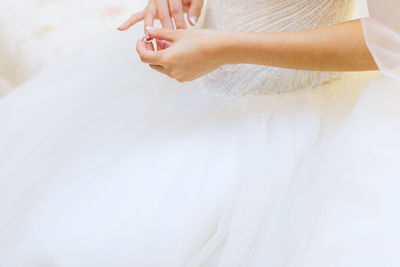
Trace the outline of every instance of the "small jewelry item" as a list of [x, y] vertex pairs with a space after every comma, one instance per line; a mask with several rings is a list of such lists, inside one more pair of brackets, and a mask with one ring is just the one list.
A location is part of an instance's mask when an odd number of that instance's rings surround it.
[[146, 34], [142, 39], [145, 44], [150, 44], [151, 42], [151, 36], [150, 35], [146, 33]]

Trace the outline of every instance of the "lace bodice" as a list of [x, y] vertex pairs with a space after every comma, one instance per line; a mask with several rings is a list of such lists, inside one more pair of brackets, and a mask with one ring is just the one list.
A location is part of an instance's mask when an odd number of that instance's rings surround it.
[[[209, 0], [205, 12], [203, 27], [214, 29], [256, 32], [300, 31], [322, 27], [341, 22], [351, 17], [355, 4], [355, 0]], [[226, 65], [203, 78], [206, 88], [219, 95], [249, 95], [268, 94], [291, 91], [297, 89], [309, 88], [338, 78], [340, 74], [331, 72], [303, 71], [252, 65]]]

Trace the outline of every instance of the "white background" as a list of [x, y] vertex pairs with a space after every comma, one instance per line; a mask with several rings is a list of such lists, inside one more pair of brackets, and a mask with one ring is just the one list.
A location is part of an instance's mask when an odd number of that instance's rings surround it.
[[146, 4], [147, 0], [0, 0], [0, 96], [19, 85], [28, 79], [47, 61], [68, 50], [89, 36], [107, 29], [116, 29], [131, 13], [141, 10]]

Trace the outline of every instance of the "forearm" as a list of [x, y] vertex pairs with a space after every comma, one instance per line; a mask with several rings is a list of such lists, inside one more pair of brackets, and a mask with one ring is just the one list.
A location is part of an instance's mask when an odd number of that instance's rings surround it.
[[226, 64], [253, 64], [305, 70], [332, 71], [351, 71], [376, 70], [377, 67], [366, 45], [363, 34], [361, 23], [358, 19], [320, 29], [299, 32], [267, 33], [269, 32], [257, 33], [226, 33], [230, 36], [224, 40], [224, 54]]

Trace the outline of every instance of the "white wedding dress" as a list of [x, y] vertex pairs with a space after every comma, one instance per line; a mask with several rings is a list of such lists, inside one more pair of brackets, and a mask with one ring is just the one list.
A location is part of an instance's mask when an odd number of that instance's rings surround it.
[[[110, 32], [90, 40], [70, 54], [51, 63], [35, 77], [0, 101], [0, 267], [161, 267], [259, 267], [321, 267], [389, 267], [400, 266], [399, 244], [400, 236], [400, 166], [398, 159], [400, 144], [400, 83], [373, 73], [355, 73], [340, 75], [336, 73], [301, 71], [250, 65], [225, 66], [195, 82], [180, 84], [154, 71], [139, 61], [135, 49], [136, 40], [142, 36], [142, 25], [125, 33]], [[244, 31], [294, 31], [316, 28], [340, 22], [351, 16], [355, 3], [351, 0], [221, 0], [208, 2], [203, 27]]]

